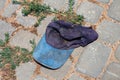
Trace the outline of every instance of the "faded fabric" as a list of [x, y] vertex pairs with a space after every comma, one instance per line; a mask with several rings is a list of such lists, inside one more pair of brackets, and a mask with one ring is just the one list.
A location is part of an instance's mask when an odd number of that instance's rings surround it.
[[96, 31], [95, 31], [90, 27], [84, 27], [80, 25], [76, 24], [73, 24], [69, 22], [66, 22], [62, 20], [57, 20], [59, 21], [54, 21], [50, 23], [47, 27], [45, 35], [46, 37], [46, 42], [50, 45], [56, 48], [61, 49], [65, 49], [65, 50], [69, 49], [73, 49], [78, 47], [81, 46], [83, 47], [94, 41], [98, 38], [98, 35]]

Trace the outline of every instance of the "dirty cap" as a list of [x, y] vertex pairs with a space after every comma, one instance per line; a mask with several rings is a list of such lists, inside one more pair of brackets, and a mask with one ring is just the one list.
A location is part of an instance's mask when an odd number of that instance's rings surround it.
[[78, 47], [81, 46], [83, 47], [94, 41], [98, 38], [98, 34], [90, 27], [84, 27], [80, 25], [76, 24], [71, 24], [73, 23], [62, 21], [64, 20], [58, 20], [60, 21], [55, 21], [50, 23], [47, 28], [46, 32], [45, 36], [46, 34], [46, 39], [47, 43], [56, 48], [61, 49], [65, 49], [63, 50], [69, 49], [73, 49]]
[[59, 21], [54, 21], [50, 23], [47, 27], [45, 35], [44, 35], [38, 44], [34, 51], [33, 56], [36, 61], [41, 64], [49, 68], [53, 69], [57, 69], [61, 67], [66, 61], [69, 57], [75, 48], [82, 46], [82, 47], [86, 46], [90, 43], [94, 41], [98, 38], [98, 35], [91, 27], [87, 28], [89, 27], [84, 27], [80, 25], [76, 24], [73, 24], [69, 22], [61, 21], [63, 20], [57, 20]]

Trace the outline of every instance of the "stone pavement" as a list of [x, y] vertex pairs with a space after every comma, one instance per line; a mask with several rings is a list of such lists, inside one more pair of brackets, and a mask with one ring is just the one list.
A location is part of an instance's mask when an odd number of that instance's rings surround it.
[[[98, 32], [99, 36], [98, 40], [92, 43], [85, 47], [80, 47], [74, 50], [74, 51], [71, 56], [65, 64], [59, 69], [55, 70], [51, 70], [44, 67], [40, 65], [35, 62], [34, 61], [22, 64], [16, 68], [15, 73], [17, 80], [120, 80], [120, 36], [119, 38], [120, 32], [120, 0], [75, 0], [75, 2], [74, 9], [77, 14], [82, 14], [85, 18], [86, 24], [87, 26], [94, 25], [97, 32]], [[31, 50], [29, 42], [29, 40], [35, 39], [36, 43], [40, 40], [41, 37], [45, 32], [46, 27], [50, 21], [54, 18], [54, 15], [50, 15], [45, 18], [37, 28], [34, 28], [33, 25], [36, 22], [37, 18], [29, 15], [29, 16], [24, 17], [21, 13], [21, 9], [22, 9], [21, 5], [13, 5], [11, 1], [12, 0], [0, 0], [0, 38], [4, 40], [4, 33], [8, 32], [10, 35], [10, 39], [9, 44], [12, 46], [19, 46]], [[68, 0], [43, 0], [43, 3], [45, 3], [58, 10], [67, 10], [68, 8]]]

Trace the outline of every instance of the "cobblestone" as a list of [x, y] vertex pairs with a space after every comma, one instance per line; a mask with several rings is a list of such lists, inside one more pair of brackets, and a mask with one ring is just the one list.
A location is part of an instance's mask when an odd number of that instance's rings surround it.
[[99, 35], [99, 38], [104, 41], [108, 43], [111, 43], [112, 44], [117, 41], [120, 40], [120, 37], [118, 37], [120, 32], [120, 27], [119, 29], [120, 25], [119, 24], [111, 22], [112, 21], [108, 21], [104, 20], [105, 21], [101, 21], [103, 22], [98, 26], [97, 31]]
[[101, 15], [101, 14], [103, 10], [103, 8], [93, 3], [85, 1], [86, 2], [81, 3], [81, 4], [76, 13], [84, 16], [85, 17], [85, 21], [92, 23], [96, 23]]
[[21, 64], [19, 67], [17, 67], [15, 71], [16, 71], [16, 74], [17, 80], [30, 80], [32, 75], [33, 75], [34, 69], [35, 71], [36, 65], [34, 63], [30, 62], [28, 63]]
[[37, 28], [37, 33], [42, 36], [45, 32], [48, 24], [49, 24], [54, 17], [55, 16], [47, 16], [41, 23]]
[[36, 76], [34, 80], [47, 80], [47, 79], [39, 75], [37, 76]]
[[109, 65], [106, 72], [105, 73], [102, 79], [103, 80], [120, 80], [120, 64], [116, 63], [113, 63]]
[[96, 0], [99, 2], [105, 3], [109, 3], [110, 0]]
[[116, 55], [115, 53], [116, 58], [120, 61], [120, 45], [119, 45], [116, 51]]
[[111, 49], [106, 46], [105, 46], [102, 44], [96, 41], [96, 42], [93, 43], [87, 46], [80, 57], [76, 67], [77, 71], [84, 73], [93, 77], [97, 77], [101, 72], [103, 68], [104, 67], [109, 55], [111, 51]]
[[13, 6], [12, 2], [4, 9], [4, 13], [3, 11], [2, 16], [7, 17], [11, 17], [14, 12], [18, 9], [20, 5], [16, 5], [14, 4]]
[[7, 0], [0, 0], [0, 10], [2, 10], [5, 5], [5, 4]]
[[57, 9], [58, 10], [66, 10], [64, 11], [68, 10], [68, 3], [67, 5], [68, 1], [69, 0], [44, 0], [44, 3], [48, 5], [53, 8]]
[[23, 16], [22, 12], [20, 11], [23, 9], [20, 9], [17, 13], [17, 17], [16, 18], [17, 22], [24, 26], [25, 28], [33, 26], [37, 21], [37, 18], [36, 18], [32, 16]]
[[119, 6], [120, 0], [114, 0], [112, 4], [111, 3], [110, 7], [108, 11], [108, 15], [112, 18], [116, 20], [120, 21], [120, 4]]
[[67, 80], [85, 80], [76, 75], [73, 75], [70, 77], [71, 78]]
[[79, 57], [84, 49], [82, 47], [78, 47], [80, 48], [76, 48], [72, 53], [72, 56], [77, 57]]
[[43, 67], [42, 66], [41, 71], [49, 76], [53, 77], [54, 78], [57, 80], [63, 80], [64, 76], [67, 74], [70, 69], [71, 65], [72, 65], [70, 60], [68, 60], [62, 67], [56, 70], [51, 70]]
[[0, 20], [0, 39], [4, 40], [5, 38], [5, 33], [9, 33], [10, 36], [12, 33], [15, 29], [15, 28], [11, 26], [12, 25], [4, 21]]
[[29, 32], [27, 31], [21, 30], [15, 34], [10, 40], [10, 45], [17, 46], [21, 46], [19, 47], [25, 48], [29, 50], [32, 50], [31, 46], [30, 41], [31, 40], [35, 39], [36, 45], [38, 43], [39, 37], [36, 36], [36, 35]]

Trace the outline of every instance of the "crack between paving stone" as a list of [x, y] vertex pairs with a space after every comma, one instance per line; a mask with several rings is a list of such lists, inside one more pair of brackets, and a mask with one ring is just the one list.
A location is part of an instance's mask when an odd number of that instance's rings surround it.
[[48, 79], [49, 80], [57, 80], [52, 77], [48, 75], [41, 71], [42, 64], [41, 66], [38, 62], [37, 64], [34, 60], [35, 65], [37, 66], [32, 76], [31, 75], [31, 80], [33, 80], [35, 77], [39, 75], [44, 77]]
[[109, 65], [110, 64], [114, 62], [118, 63], [119, 62], [116, 58], [115, 56], [115, 52], [118, 46], [118, 42], [117, 44], [114, 44], [111, 46], [111, 50], [112, 49], [108, 59], [106, 63], [104, 68], [100, 74], [97, 78], [97, 80], [101, 80], [101, 79], [104, 74], [104, 73]]
[[10, 1], [11, 0], [7, 0], [5, 3], [4, 7], [3, 8], [0, 12], [0, 15], [3, 13], [5, 8], [9, 5]]
[[118, 75], [117, 75], [109, 71], [107, 71], [107, 73], [113, 76], [118, 78], [119, 80], [120, 78]]
[[56, 79], [50, 76], [49, 76], [41, 71], [40, 75], [48, 79], [49, 80], [56, 80]]
[[38, 64], [34, 62], [37, 67], [36, 68], [32, 76], [31, 76], [30, 80], [32, 80], [38, 75], [41, 73], [40, 70], [41, 65], [38, 65]]
[[86, 0], [78, 0], [78, 1], [73, 10], [75, 11], [73, 12], [77, 12], [77, 10], [82, 2]]
[[[82, 78], [86, 80], [96, 80], [90, 76], [87, 75], [83, 73], [77, 72], [75, 67], [78, 61], [80, 56], [76, 57], [71, 56], [70, 59], [72, 61], [72, 65], [70, 70], [68, 74], [65, 76], [64, 80], [68, 80], [72, 75], [73, 74], [75, 74]], [[83, 51], [82, 50], [82, 52], [83, 52]], [[82, 55], [82, 54], [81, 53], [81, 55]]]
[[[73, 56], [71, 54], [69, 58], [69, 59], [71, 62], [72, 63], [69, 70], [65, 76], [64, 76], [63, 80], [68, 80], [72, 74], [73, 72], [74, 74], [74, 62], [75, 60]], [[76, 57], [76, 59], [77, 59], [77, 58]]]

